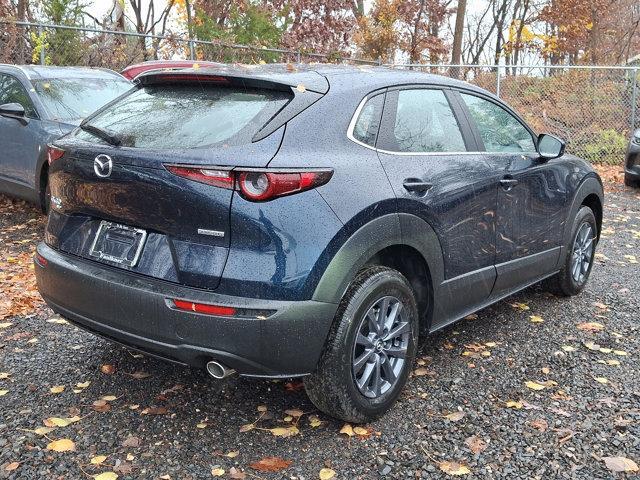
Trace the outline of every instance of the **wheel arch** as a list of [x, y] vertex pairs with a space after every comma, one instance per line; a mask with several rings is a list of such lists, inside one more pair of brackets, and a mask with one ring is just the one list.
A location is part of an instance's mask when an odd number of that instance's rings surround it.
[[422, 332], [428, 331], [434, 308], [434, 300], [437, 296], [437, 288], [442, 282], [444, 269], [441, 246], [434, 230], [427, 222], [420, 218], [409, 214], [387, 214], [370, 221], [353, 233], [337, 252], [325, 270], [317, 285], [312, 300], [339, 303], [347, 289], [359, 271], [367, 265], [381, 265], [396, 269], [406, 277], [414, 290], [420, 311], [421, 327]]
[[596, 218], [597, 228], [597, 237], [599, 241], [602, 226], [604, 197], [603, 188], [601, 183], [596, 176], [588, 176], [583, 180], [574, 193], [565, 223], [564, 232], [563, 245], [569, 245], [571, 241], [571, 222], [575, 217], [581, 207], [586, 206], [592, 209]]

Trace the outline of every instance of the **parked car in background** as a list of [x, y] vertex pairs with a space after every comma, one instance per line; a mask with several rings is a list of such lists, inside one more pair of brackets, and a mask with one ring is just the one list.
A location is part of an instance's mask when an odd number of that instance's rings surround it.
[[630, 141], [626, 157], [624, 172], [624, 179], [625, 185], [632, 187], [636, 187], [640, 186], [640, 129], [634, 131], [634, 133]]
[[214, 62], [191, 60], [152, 60], [126, 67], [121, 73], [125, 77], [130, 80], [145, 72], [159, 70], [176, 70], [190, 68], [222, 67], [224, 64]]
[[72, 67], [26, 66], [0, 65], [0, 191], [36, 203], [46, 210], [48, 204], [47, 159], [47, 145], [55, 139], [73, 130], [85, 117], [127, 91], [132, 87], [132, 83], [112, 70]]
[[40, 293], [53, 310], [91, 332], [169, 360], [206, 369], [215, 379], [234, 374], [275, 378], [303, 376], [309, 397], [322, 412], [352, 422], [368, 421], [390, 409], [410, 374], [420, 335], [430, 333], [543, 279], [559, 295], [576, 295], [587, 285], [602, 224], [603, 190], [599, 176], [587, 162], [565, 153], [564, 142], [550, 135], [538, 135], [498, 97], [465, 82], [417, 72], [355, 67], [270, 65], [250, 68], [203, 69], [141, 74], [133, 90], [88, 118], [83, 127], [50, 146], [52, 199], [45, 239], [37, 248], [34, 266]]

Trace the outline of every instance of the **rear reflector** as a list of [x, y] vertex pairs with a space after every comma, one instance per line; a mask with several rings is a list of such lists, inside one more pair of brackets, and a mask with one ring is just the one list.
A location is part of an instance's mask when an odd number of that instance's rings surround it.
[[243, 198], [256, 202], [268, 201], [278, 197], [289, 195], [311, 189], [325, 184], [332, 178], [333, 170], [322, 170], [276, 171], [268, 169], [234, 170], [225, 170], [213, 168], [204, 168], [175, 165], [165, 165], [168, 171], [178, 176], [202, 183], [218, 187], [237, 190]]
[[38, 265], [44, 268], [45, 267], [49, 264], [48, 263], [47, 259], [43, 257], [40, 253], [36, 252], [35, 256], [35, 260]]
[[181, 310], [218, 316], [230, 316], [235, 315], [236, 309], [232, 307], [198, 303], [183, 300], [173, 299], [172, 301], [177, 309]]
[[50, 165], [55, 161], [59, 159], [64, 155], [65, 151], [59, 148], [49, 145], [47, 148], [47, 154], [48, 164]]

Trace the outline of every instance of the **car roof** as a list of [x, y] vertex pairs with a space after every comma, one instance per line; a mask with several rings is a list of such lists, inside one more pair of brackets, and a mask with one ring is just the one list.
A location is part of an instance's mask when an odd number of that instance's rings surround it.
[[[466, 82], [448, 77], [418, 71], [365, 65], [356, 66], [312, 63], [308, 64], [278, 64], [250, 65], [238, 64], [210, 67], [206, 66], [196, 69], [184, 69], [173, 73], [183, 75], [197, 75], [227, 76], [253, 78], [295, 86], [302, 85], [307, 89], [322, 93], [326, 93], [329, 89], [335, 92], [361, 92], [365, 94], [380, 88], [398, 85], [425, 84], [463, 88], [494, 96], [489, 92]], [[139, 78], [154, 75], [162, 75], [157, 71], [142, 74]]]
[[78, 67], [67, 66], [63, 67], [55, 66], [25, 65], [10, 65], [0, 64], [0, 71], [7, 72], [20, 72], [30, 80], [62, 78], [98, 78], [125, 79], [115, 71], [104, 68]]

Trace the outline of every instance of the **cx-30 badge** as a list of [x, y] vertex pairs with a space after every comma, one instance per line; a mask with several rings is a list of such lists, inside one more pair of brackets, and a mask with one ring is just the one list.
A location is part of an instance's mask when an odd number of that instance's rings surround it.
[[106, 178], [110, 176], [112, 172], [113, 164], [112, 158], [104, 154], [99, 154], [94, 160], [94, 171], [97, 176], [102, 178]]

